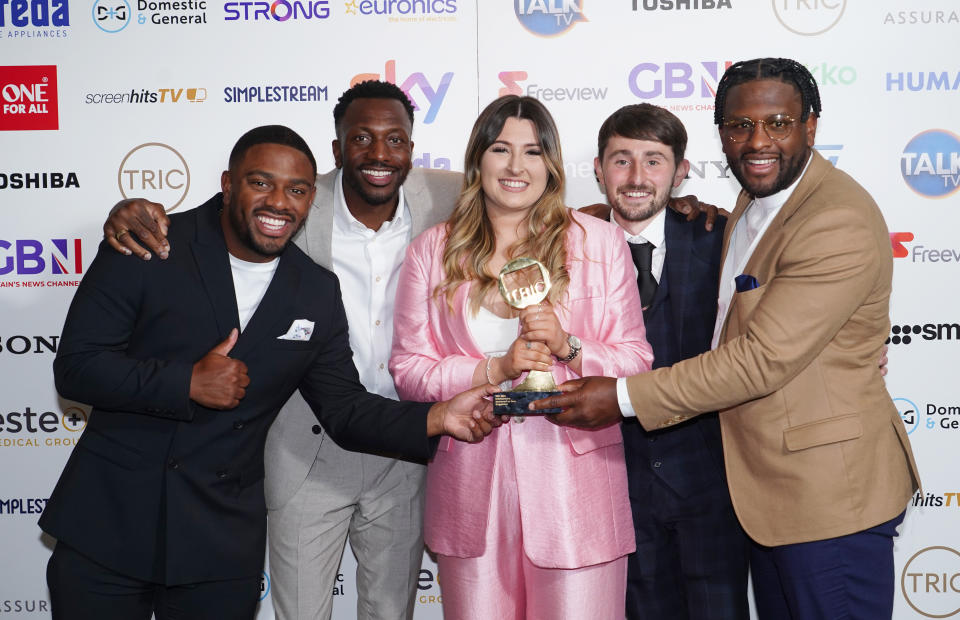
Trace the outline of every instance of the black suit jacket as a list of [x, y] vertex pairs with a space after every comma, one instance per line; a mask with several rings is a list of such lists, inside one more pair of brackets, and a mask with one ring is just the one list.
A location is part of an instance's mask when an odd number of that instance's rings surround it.
[[[720, 264], [725, 218], [718, 218], [712, 232], [704, 229], [704, 215], [690, 223], [683, 216], [667, 208], [664, 233], [667, 249], [658, 289], [644, 316], [647, 338], [654, 351], [654, 368], [665, 367], [709, 350], [715, 325]], [[635, 512], [650, 510], [648, 491], [651, 476], [659, 477], [681, 496], [686, 497], [708, 486], [725, 485], [720, 431], [716, 413], [711, 413], [666, 430], [646, 432], [635, 418], [627, 419], [623, 427], [628, 466], [628, 478]]]
[[[265, 541], [265, 509], [263, 493], [263, 446], [268, 429], [280, 407], [298, 387], [332, 437], [348, 447], [397, 452], [413, 458], [429, 458], [432, 445], [426, 436], [427, 405], [392, 401], [367, 393], [359, 382], [348, 341], [347, 324], [337, 279], [291, 244], [282, 255], [270, 286], [230, 355], [246, 363], [251, 382], [239, 407], [228, 411], [209, 410], [188, 399], [192, 366], [239, 324], [233, 281], [219, 219], [222, 196], [218, 194], [198, 209], [172, 216], [170, 259], [145, 262], [120, 255], [104, 243], [80, 285], [69, 310], [54, 367], [57, 389], [64, 397], [94, 405], [94, 409], [82, 437], [70, 457], [39, 523], [45, 531], [105, 566], [133, 577], [170, 585], [257, 575], [262, 569]], [[314, 321], [314, 332], [308, 341], [278, 340], [296, 318]]]

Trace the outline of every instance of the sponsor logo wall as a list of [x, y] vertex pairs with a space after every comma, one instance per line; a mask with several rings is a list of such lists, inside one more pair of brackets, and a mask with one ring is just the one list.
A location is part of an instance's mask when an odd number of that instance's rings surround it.
[[[0, 494], [0, 545], [19, 562], [0, 568], [0, 613], [6, 618], [49, 618], [44, 572], [52, 542], [41, 536], [35, 522], [86, 422], [90, 407], [58, 398], [50, 370], [67, 306], [101, 243], [101, 223], [110, 207], [124, 198], [145, 197], [176, 213], [192, 208], [217, 191], [230, 147], [240, 134], [256, 124], [281, 123], [294, 127], [311, 143], [321, 171], [332, 167], [333, 109], [342, 90], [366, 78], [398, 83], [416, 107], [414, 167], [461, 170], [464, 145], [477, 112], [492, 99], [505, 93], [538, 97], [552, 110], [562, 137], [568, 205], [580, 206], [604, 200], [593, 174], [597, 128], [619, 106], [642, 102], [666, 106], [688, 127], [690, 173], [678, 191], [730, 209], [739, 189], [724, 157], [712, 116], [718, 80], [730, 62], [758, 56], [790, 56], [806, 64], [820, 84], [823, 103], [816, 150], [869, 189], [887, 219], [894, 265], [887, 385], [913, 444], [925, 487], [912, 501], [896, 549], [895, 619], [960, 618], [960, 491], [955, 482], [960, 403], [955, 361], [960, 341], [960, 240], [960, 122], [955, 109], [960, 80], [960, 10], [949, 0], [362, 0], [0, 0], [0, 302], [4, 318], [0, 327], [0, 468], [10, 473]], [[435, 564], [425, 555], [416, 597], [416, 620], [440, 620], [442, 595]], [[334, 619], [356, 617], [356, 560], [347, 552], [334, 593]], [[265, 566], [258, 620], [273, 619], [270, 567]]]

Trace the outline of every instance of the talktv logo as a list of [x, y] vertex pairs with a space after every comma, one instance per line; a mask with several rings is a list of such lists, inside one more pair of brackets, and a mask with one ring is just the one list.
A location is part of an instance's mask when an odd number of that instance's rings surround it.
[[18, 28], [33, 27], [41, 28], [70, 26], [68, 0], [0, 0], [0, 27], [14, 27]]
[[0, 239], [0, 276], [9, 274], [24, 275], [36, 275], [46, 273], [57, 275], [82, 274], [82, 243], [80, 238], [66, 239], [61, 238], [44, 241], [33, 239], [22, 239], [11, 241]]
[[[412, 73], [402, 82], [398, 81], [396, 66], [396, 60], [388, 60], [385, 64], [382, 79], [398, 86], [408, 97], [415, 110], [420, 110], [425, 104], [427, 111], [423, 123], [430, 124], [435, 121], [454, 76], [453, 72], [445, 72], [437, 85], [433, 86], [425, 74], [421, 72]], [[371, 80], [381, 80], [381, 73], [362, 73], [354, 76], [349, 83], [351, 87], [361, 82]], [[415, 89], [419, 90], [418, 94]]]
[[0, 102], [3, 106], [0, 110], [0, 131], [39, 130], [59, 130], [58, 110], [57, 73], [55, 64], [41, 66], [8, 66], [0, 67]]
[[298, 0], [289, 1], [285, 0], [275, 0], [271, 3], [243, 1], [239, 2], [228, 2], [224, 4], [225, 21], [269, 21], [284, 22], [292, 19], [295, 20], [326, 19], [330, 16], [329, 0], [319, 0], [302, 2]]
[[[692, 98], [715, 99], [717, 85], [724, 72], [732, 65], [732, 61], [702, 61], [694, 64], [683, 62], [668, 62], [661, 64], [646, 62], [636, 65], [631, 71], [628, 77], [628, 85], [632, 93], [639, 99], [653, 99], [662, 98], [671, 99]], [[713, 105], [702, 105], [703, 109], [713, 110]]]
[[960, 187], [960, 138], [952, 132], [939, 129], [933, 129], [918, 134], [905, 146], [901, 160], [901, 172], [905, 181], [912, 190], [923, 196], [931, 198], [943, 198], [954, 194]]
[[524, 86], [520, 82], [528, 80], [528, 73], [524, 71], [505, 71], [498, 74], [499, 79], [504, 86], [499, 91], [499, 96], [510, 95], [524, 95], [536, 98], [542, 101], [576, 101], [603, 100], [607, 98], [608, 87], [588, 87], [544, 86], [535, 83]]
[[564, 34], [578, 22], [584, 22], [588, 21], [583, 11], [583, 0], [514, 0], [514, 7], [516, 16], [525, 29], [534, 34], [541, 36], [553, 36]]

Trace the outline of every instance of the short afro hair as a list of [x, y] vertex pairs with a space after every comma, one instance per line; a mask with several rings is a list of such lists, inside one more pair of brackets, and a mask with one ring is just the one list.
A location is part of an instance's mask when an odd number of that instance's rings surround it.
[[372, 99], [394, 99], [402, 103], [412, 126], [414, 122], [414, 108], [408, 96], [395, 84], [389, 82], [374, 80], [367, 80], [355, 84], [341, 95], [333, 111], [336, 135], [339, 139], [341, 132], [341, 122], [349, 106], [354, 100], [363, 98]]

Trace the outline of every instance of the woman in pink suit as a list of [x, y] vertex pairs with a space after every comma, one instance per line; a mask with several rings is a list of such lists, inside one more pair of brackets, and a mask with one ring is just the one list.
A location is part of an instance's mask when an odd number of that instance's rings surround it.
[[[508, 386], [526, 370], [551, 370], [557, 383], [583, 375], [625, 376], [649, 369], [653, 357], [645, 337], [634, 267], [622, 233], [612, 225], [566, 208], [562, 202], [564, 183], [559, 137], [550, 114], [536, 99], [506, 95], [490, 104], [477, 119], [466, 150], [464, 187], [450, 220], [423, 233], [410, 245], [402, 269], [395, 308], [394, 341], [390, 368], [401, 398], [437, 401], [486, 382]], [[469, 445], [444, 439], [428, 468], [425, 541], [438, 556], [445, 619], [623, 619], [627, 554], [635, 549], [620, 426], [589, 431], [557, 426], [541, 416], [514, 417], [479, 444]], [[548, 268], [553, 284], [546, 301], [518, 312], [507, 305], [498, 292], [497, 276], [507, 261], [520, 256], [536, 257]]]

